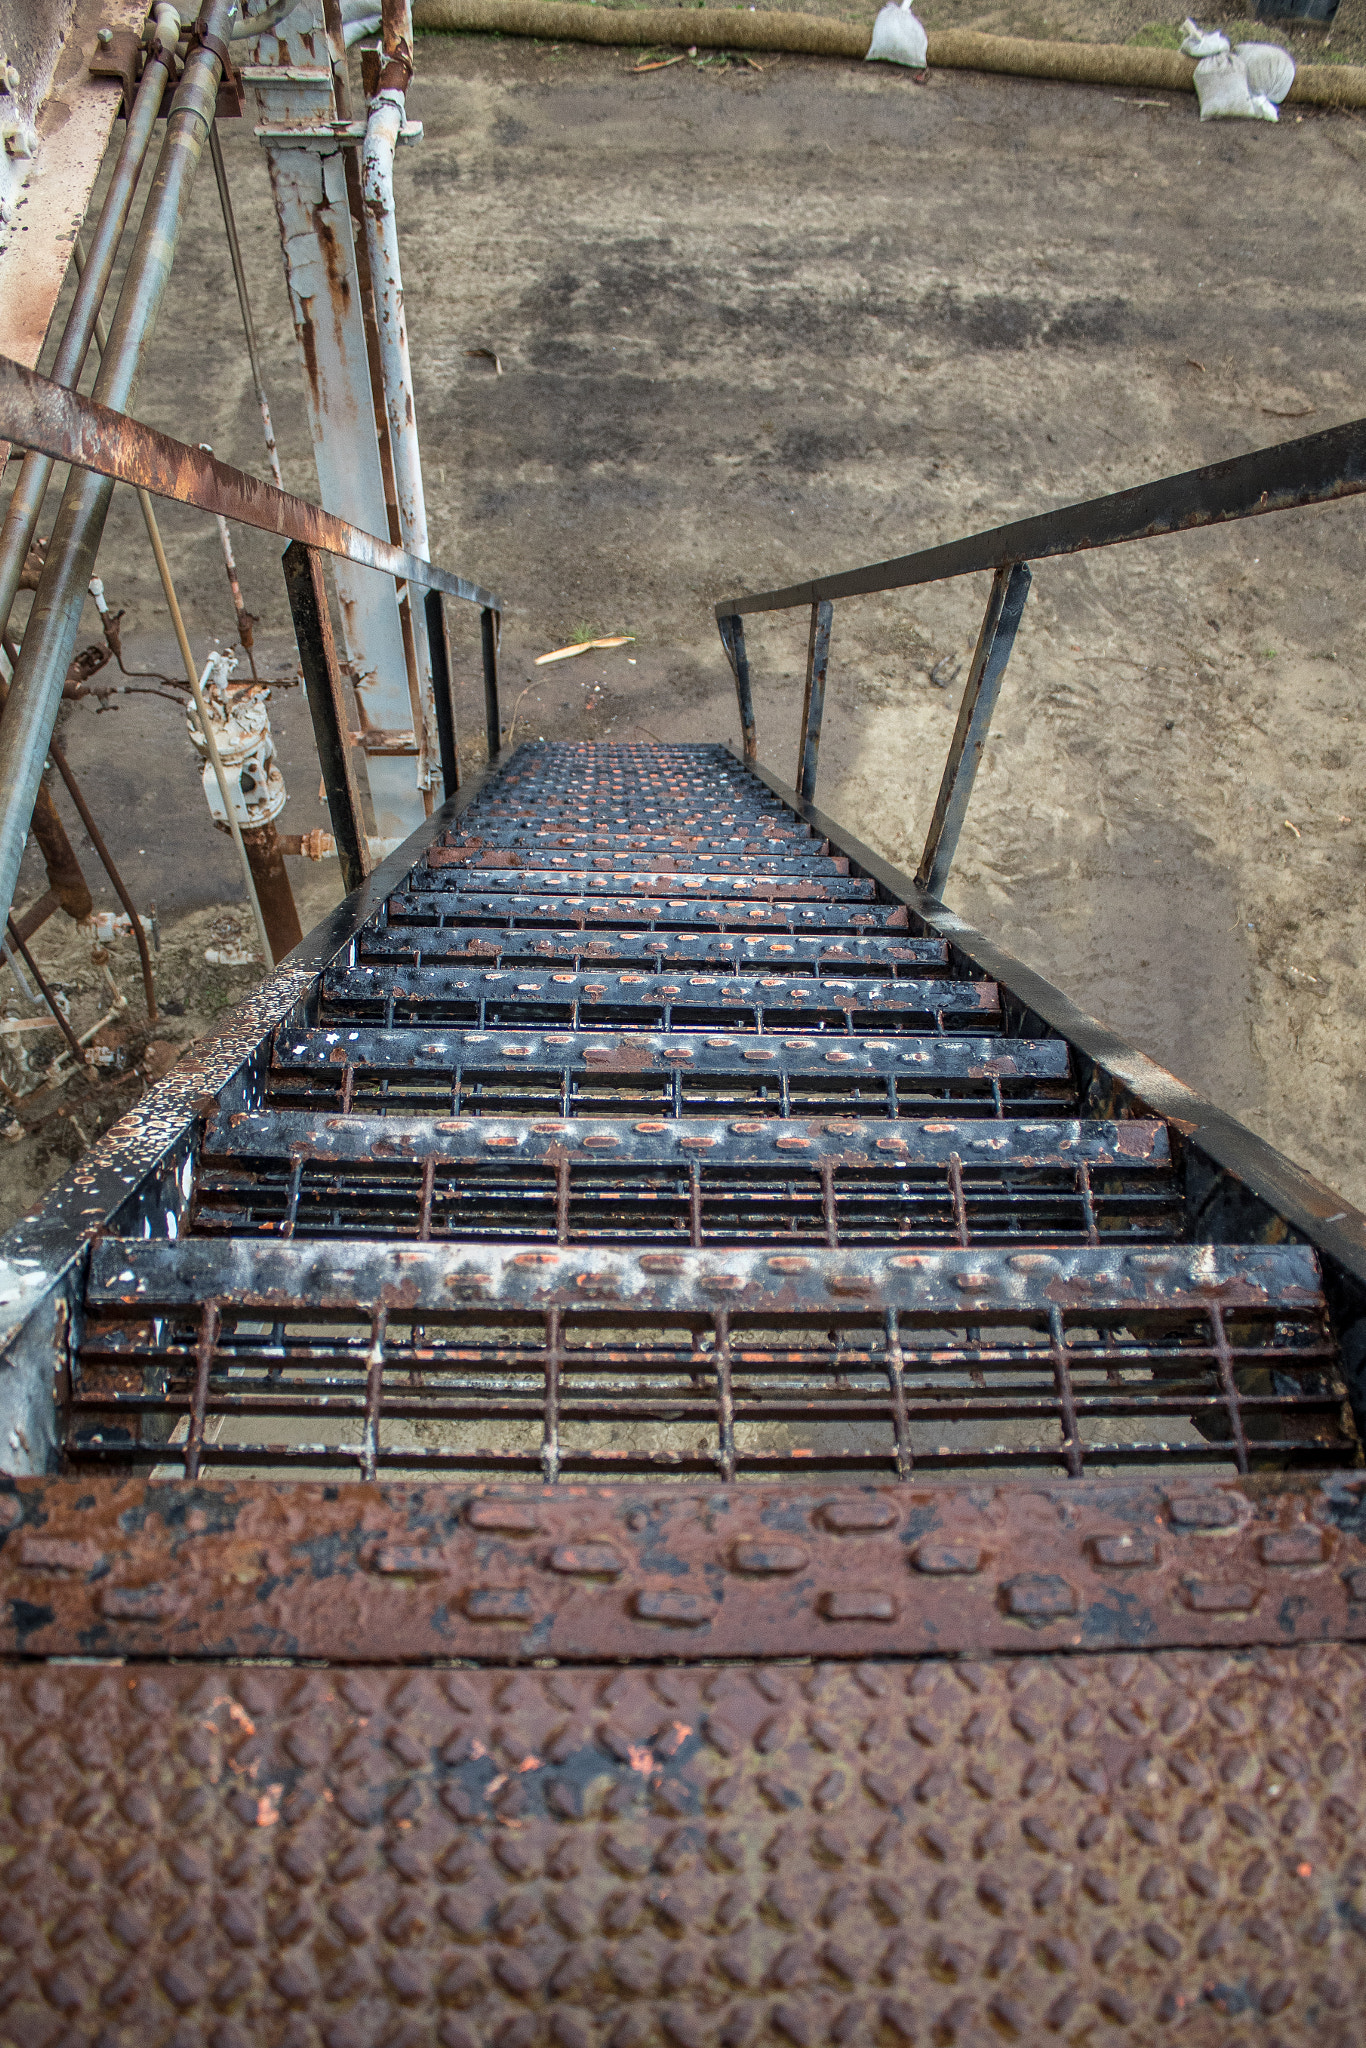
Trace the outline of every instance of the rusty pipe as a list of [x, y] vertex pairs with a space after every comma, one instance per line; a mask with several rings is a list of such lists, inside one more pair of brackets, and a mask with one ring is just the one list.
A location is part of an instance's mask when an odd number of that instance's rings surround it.
[[[129, 917], [139, 953], [149, 1021], [158, 1020], [150, 955], [139, 915], [96, 823], [62, 748], [54, 735], [49, 744], [49, 758], [62, 778], [69, 795], [119, 901]], [[87, 909], [79, 913], [68, 910], [78, 922], [93, 914], [93, 901], [86, 886]], [[14, 656], [13, 643], [6, 635], [2, 644], [12, 666]], [[44, 785], [40, 784], [40, 800], [35, 805], [35, 835]], [[25, 937], [30, 934], [23, 929], [29, 912], [19, 926]], [[0, 692], [0, 708], [5, 700], [6, 690]], [[49, 880], [54, 879], [49, 865]]]
[[[168, 21], [158, 26], [158, 40], [147, 61], [87, 256], [77, 242], [79, 281], [50, 375], [55, 383], [73, 388], [80, 376], [137, 186], [155, 132], [156, 122], [178, 35]], [[54, 463], [51, 457], [29, 450], [0, 528], [0, 633], [7, 626]]]
[[55, 736], [49, 746], [49, 755], [63, 782], [115, 893], [131, 923], [132, 933], [139, 953], [148, 1019], [152, 1022], [158, 1021], [152, 964], [145, 933], [140, 916], [115, 864], [62, 749]]
[[[48, 896], [78, 925], [92, 916], [94, 907], [88, 884], [47, 785], [40, 780], [33, 810], [31, 832], [43, 855], [49, 887]], [[12, 668], [16, 651], [13, 643], [6, 634], [3, 638], [4, 653]], [[8, 698], [8, 684], [0, 679], [0, 712]]]
[[25, 941], [18, 931], [12, 916], [7, 916], [8, 942], [18, 950], [32, 975], [37, 987], [79, 1064], [86, 1066], [91, 1065], [90, 1057], [77, 1037], [69, 1020], [38, 968]]
[[303, 940], [302, 929], [284, 861], [285, 847], [272, 820], [261, 826], [242, 828], [242, 835], [274, 961], [278, 962]]
[[[112, 495], [112, 481], [79, 469], [68, 477], [30, 616], [0, 735], [0, 910], [11, 906], [36, 793], [80, 624], [81, 611]], [[216, 98], [238, 0], [204, 0], [172, 106], [156, 174], [126, 273], [113, 326], [92, 396], [104, 406], [126, 412], [132, 405], [189, 206], [196, 173], [215, 114]]]

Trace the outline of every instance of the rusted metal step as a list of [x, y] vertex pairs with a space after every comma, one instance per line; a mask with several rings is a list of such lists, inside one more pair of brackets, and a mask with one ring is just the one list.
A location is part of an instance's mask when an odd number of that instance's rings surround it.
[[935, 1104], [976, 1105], [984, 1115], [999, 1115], [1007, 1099], [1016, 1115], [1065, 1114], [1076, 1102], [1063, 1041], [940, 1035], [782, 1037], [744, 1033], [497, 1030], [447, 1032], [356, 1025], [279, 1032], [267, 1085], [272, 1106], [489, 1114], [645, 1113], [807, 1116], [824, 1112], [883, 1117], [923, 1114]]
[[875, 902], [867, 884], [842, 885], [865, 892], [849, 896], [801, 894], [799, 884], [787, 896], [769, 896], [759, 884], [752, 897], [703, 890], [681, 897], [676, 876], [658, 893], [627, 893], [614, 881], [610, 893], [564, 886], [562, 894], [550, 885], [556, 878], [541, 878], [547, 885], [538, 893], [520, 888], [409, 889], [392, 898], [392, 917], [435, 923], [450, 917], [466, 924], [491, 923], [515, 927], [563, 925], [566, 921], [624, 929], [690, 926], [698, 929], [857, 932], [905, 931], [909, 924], [904, 908]]
[[981, 1030], [1000, 1026], [1000, 998], [996, 983], [958, 979], [850, 979], [771, 976], [760, 978], [729, 974], [672, 979], [654, 972], [540, 974], [534, 977], [494, 970], [463, 971], [426, 964], [399, 972], [391, 962], [328, 970], [320, 994], [319, 1023], [472, 1024], [480, 1029], [561, 1024], [577, 1030], [609, 1026], [629, 1029], [836, 1033], [943, 1030], [949, 1024]]
[[829, 873], [813, 875], [794, 864], [785, 864], [786, 871], [747, 873], [735, 871], [703, 873], [653, 868], [634, 871], [619, 865], [604, 871], [481, 867], [452, 871], [421, 864], [410, 875], [411, 893], [480, 898], [497, 895], [584, 898], [695, 898], [730, 902], [871, 904], [876, 898], [872, 881]]
[[644, 965], [660, 972], [702, 967], [737, 973], [768, 967], [785, 974], [911, 976], [926, 968], [948, 966], [949, 950], [945, 940], [900, 934], [889, 936], [742, 933], [727, 935], [677, 929], [659, 936], [646, 931], [500, 930], [435, 922], [409, 915], [405, 898], [390, 898], [386, 924], [363, 930], [354, 942], [358, 959], [369, 962], [467, 960], [480, 965], [578, 965], [585, 960], [597, 968]]
[[429, 859], [441, 865], [448, 851], [484, 855], [505, 851], [514, 854], [543, 853], [558, 866], [561, 853], [575, 859], [610, 857], [621, 854], [647, 859], [650, 855], [753, 856], [766, 859], [828, 855], [829, 843], [802, 826], [785, 831], [775, 824], [764, 826], [767, 836], [685, 833], [618, 832], [591, 830], [566, 833], [543, 827], [502, 827], [486, 820], [476, 830], [446, 833], [434, 845]]
[[[548, 849], [490, 849], [462, 844], [452, 849], [432, 848], [416, 872], [418, 887], [444, 887], [448, 871], [455, 869], [455, 884], [471, 876], [515, 874], [537, 887], [535, 876], [544, 873], [584, 876], [595, 873], [633, 882], [636, 875], [647, 885], [651, 875], [679, 875], [692, 886], [699, 877], [735, 876], [744, 887], [760, 877], [849, 877], [848, 860], [816, 853], [705, 853], [689, 847], [661, 852], [610, 851], [554, 852]], [[865, 894], [872, 897], [872, 883], [865, 883]]]
[[[1032, 1250], [633, 1250], [460, 1242], [286, 1241], [253, 1237], [104, 1242], [92, 1254], [71, 1456], [145, 1464], [177, 1455], [164, 1439], [130, 1445], [128, 1421], [151, 1417], [185, 1425], [185, 1463], [423, 1471], [587, 1473], [714, 1470], [723, 1480], [802, 1469], [847, 1475], [1023, 1466], [1080, 1474], [1157, 1461], [1229, 1469], [1336, 1465], [1353, 1453], [1314, 1255], [1306, 1247], [1112, 1246]], [[438, 1445], [432, 1428], [474, 1424], [482, 1443]], [[618, 1448], [623, 1423], [645, 1440]]]
[[806, 1241], [825, 1244], [1071, 1242], [1155, 1241], [1177, 1233], [1182, 1215], [1164, 1126], [1153, 1122], [1079, 1123], [901, 1121], [889, 1136], [846, 1122], [577, 1119], [555, 1122], [516, 1119], [320, 1118], [309, 1112], [266, 1112], [215, 1118], [205, 1131], [192, 1218], [196, 1232], [377, 1237], [687, 1244]]

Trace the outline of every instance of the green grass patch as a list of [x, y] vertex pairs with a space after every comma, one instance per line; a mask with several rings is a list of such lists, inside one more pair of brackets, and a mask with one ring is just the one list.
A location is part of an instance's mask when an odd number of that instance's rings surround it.
[[1130, 47], [1171, 49], [1179, 51], [1183, 36], [1182, 30], [1165, 23], [1154, 22], [1145, 25], [1127, 40]]

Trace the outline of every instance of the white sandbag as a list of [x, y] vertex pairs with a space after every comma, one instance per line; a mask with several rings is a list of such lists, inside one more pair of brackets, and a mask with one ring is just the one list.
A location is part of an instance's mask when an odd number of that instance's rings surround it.
[[1229, 52], [1230, 46], [1228, 39], [1217, 31], [1203, 32], [1192, 19], [1188, 18], [1182, 24], [1187, 33], [1181, 45], [1181, 53], [1190, 57], [1200, 59]]
[[900, 5], [891, 0], [881, 8], [876, 19], [871, 44], [865, 61], [888, 61], [902, 64], [916, 70], [926, 69], [928, 59], [926, 29], [911, 10], [911, 0], [900, 0]]
[[1262, 95], [1253, 95], [1249, 88], [1247, 69], [1241, 58], [1230, 52], [1206, 57], [1197, 64], [1193, 81], [1199, 102], [1201, 120], [1226, 119], [1278, 119], [1276, 108]]
[[1243, 62], [1246, 68], [1250, 93], [1261, 96], [1278, 105], [1284, 101], [1293, 83], [1296, 70], [1293, 58], [1282, 47], [1266, 43], [1239, 43], [1234, 52]]

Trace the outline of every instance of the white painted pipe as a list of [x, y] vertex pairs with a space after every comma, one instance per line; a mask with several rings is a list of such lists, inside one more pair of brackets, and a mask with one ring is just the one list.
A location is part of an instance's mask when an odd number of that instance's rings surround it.
[[406, 117], [403, 92], [390, 87], [380, 89], [370, 102], [362, 158], [362, 189], [365, 229], [375, 301], [385, 405], [392, 450], [402, 546], [423, 560], [430, 559], [428, 529], [416, 422], [393, 192], [393, 166], [398, 137]]
[[[362, 209], [374, 300], [385, 414], [391, 450], [397, 513], [402, 544], [421, 560], [431, 559], [404, 303], [393, 186], [394, 154], [406, 116], [405, 89], [411, 74], [412, 29], [410, 15], [402, 0], [385, 0], [383, 31], [385, 60], [376, 90], [368, 104], [366, 134], [361, 157]], [[400, 604], [406, 611], [406, 631], [416, 655], [412, 712], [418, 751], [418, 784], [426, 793], [431, 787], [432, 667], [422, 607], [413, 603], [411, 590], [400, 585]]]

